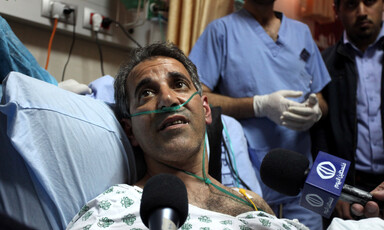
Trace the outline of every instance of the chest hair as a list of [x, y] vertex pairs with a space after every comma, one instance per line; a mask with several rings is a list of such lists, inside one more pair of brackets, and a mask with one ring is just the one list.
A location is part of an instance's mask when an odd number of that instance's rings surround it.
[[[246, 212], [251, 211], [254, 209], [240, 201], [235, 198], [224, 193], [216, 189], [211, 186], [205, 186], [205, 188], [201, 188], [199, 192], [194, 192], [188, 193], [189, 204], [190, 203], [198, 207], [221, 213], [227, 214], [232, 216], [236, 216], [240, 214]], [[235, 194], [245, 200], [243, 196], [235, 191], [229, 191], [234, 194]]]

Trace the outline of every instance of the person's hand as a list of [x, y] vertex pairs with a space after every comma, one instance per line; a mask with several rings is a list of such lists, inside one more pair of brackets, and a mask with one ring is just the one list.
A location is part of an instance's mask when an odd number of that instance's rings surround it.
[[[352, 211], [354, 215], [361, 217], [379, 217], [383, 219], [384, 219], [384, 217], [383, 210], [384, 212], [384, 207], [380, 207], [379, 206], [376, 202], [372, 201], [370, 201], [364, 206], [363, 206], [359, 204], [353, 204], [351, 208], [351, 212]], [[371, 193], [373, 197], [380, 201], [384, 201], [384, 182], [381, 183], [381, 184], [374, 189]], [[380, 212], [380, 208], [381, 208], [381, 214]]]
[[287, 97], [299, 97], [302, 95], [302, 91], [282, 90], [266, 95], [255, 95], [253, 99], [253, 106], [256, 117], [267, 117], [275, 123], [281, 126], [282, 122], [281, 119], [283, 112], [287, 110], [290, 107], [305, 107], [302, 104], [291, 100], [287, 99]]
[[349, 220], [353, 219], [350, 212], [350, 203], [342, 200], [338, 200], [335, 206], [334, 213], [335, 211], [336, 216], [342, 219]]
[[297, 106], [293, 105], [289, 107], [287, 111], [283, 112], [282, 121], [282, 125], [294, 130], [303, 131], [307, 130], [313, 126], [313, 124], [320, 120], [322, 114], [316, 94], [312, 93], [305, 102], [302, 103], [301, 106]]
[[88, 85], [82, 84], [73, 79], [68, 79], [58, 83], [58, 87], [74, 93], [83, 95], [92, 93], [92, 89], [87, 86]]

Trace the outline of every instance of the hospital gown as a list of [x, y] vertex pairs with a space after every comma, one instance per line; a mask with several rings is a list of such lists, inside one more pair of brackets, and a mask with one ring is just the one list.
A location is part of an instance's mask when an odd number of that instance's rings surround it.
[[[142, 194], [142, 189], [136, 186], [131, 186], [124, 184], [120, 184], [111, 187], [103, 193], [85, 205], [80, 212], [76, 215], [66, 229], [133, 229], [137, 230], [142, 229], [148, 229], [142, 222], [140, 216], [140, 202]], [[296, 220], [279, 219], [267, 213], [260, 211], [254, 211], [241, 214], [235, 217], [220, 213], [199, 208], [193, 205], [189, 204], [189, 213], [186, 222], [179, 228], [183, 230], [198, 229], [242, 229], [246, 230], [257, 229], [273, 229], [290, 230], [299, 229], [306, 230], [309, 229]]]

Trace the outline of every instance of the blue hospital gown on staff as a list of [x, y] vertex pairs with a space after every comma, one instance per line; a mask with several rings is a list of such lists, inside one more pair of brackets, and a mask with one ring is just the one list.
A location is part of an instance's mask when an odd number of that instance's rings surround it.
[[[189, 56], [196, 66], [202, 83], [217, 93], [237, 98], [268, 94], [281, 90], [298, 90], [303, 91], [303, 97], [292, 99], [301, 103], [311, 93], [318, 93], [330, 81], [330, 77], [308, 27], [303, 23], [290, 19], [279, 13], [281, 17], [281, 25], [279, 31], [279, 36], [276, 42], [270, 37], [248, 11], [242, 9], [234, 13], [216, 20], [209, 24], [193, 48]], [[289, 197], [274, 191], [263, 184], [260, 179], [259, 168], [262, 160], [269, 150], [279, 147], [295, 151], [306, 155], [312, 164], [311, 149], [309, 131], [299, 132], [277, 125], [267, 118], [254, 118], [240, 120], [248, 141], [251, 160], [263, 191], [263, 198], [270, 204], [277, 204], [291, 201], [298, 197]]]

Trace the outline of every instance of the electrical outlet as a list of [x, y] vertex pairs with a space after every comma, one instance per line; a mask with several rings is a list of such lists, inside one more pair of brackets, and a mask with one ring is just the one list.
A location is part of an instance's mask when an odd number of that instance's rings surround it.
[[[92, 30], [92, 15], [97, 13], [101, 15], [103, 17], [101, 18], [108, 17], [108, 16], [102, 14], [95, 10], [91, 9], [87, 7], [84, 7], [84, 13], [83, 28], [84, 28]], [[100, 28], [99, 32], [110, 34], [112, 34], [112, 33], [111, 29], [107, 28], [104, 28], [100, 26]]]
[[[43, 17], [52, 18], [57, 17], [59, 21], [68, 24], [75, 25], [75, 15], [77, 12], [77, 7], [78, 6], [53, 0], [42, 0], [42, 9], [41, 14]], [[66, 14], [65, 15], [64, 10], [73, 10], [73, 12]]]

